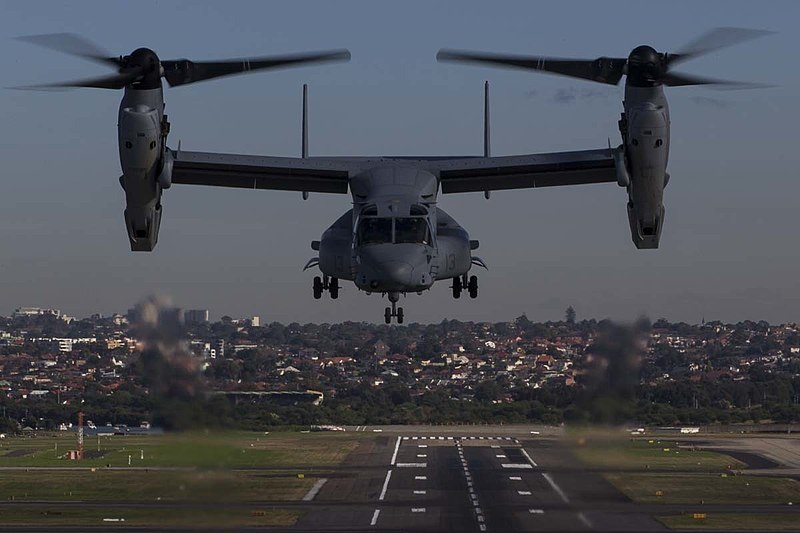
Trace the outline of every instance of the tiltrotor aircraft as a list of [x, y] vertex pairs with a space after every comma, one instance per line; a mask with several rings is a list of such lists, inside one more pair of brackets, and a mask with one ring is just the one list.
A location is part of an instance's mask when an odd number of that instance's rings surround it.
[[450, 280], [454, 299], [466, 291], [472, 299], [478, 296], [478, 277], [470, 274], [472, 266], [487, 267], [474, 253], [479, 243], [438, 205], [438, 194], [481, 192], [488, 198], [492, 190], [498, 190], [615, 182], [628, 190], [627, 209], [633, 241], [637, 248], [657, 248], [664, 223], [663, 190], [670, 178], [666, 171], [669, 146], [669, 113], [662, 86], [696, 85], [722, 82], [671, 72], [671, 65], [762, 34], [753, 30], [716, 29], [676, 54], [660, 53], [648, 46], [638, 46], [625, 58], [601, 58], [587, 61], [483, 54], [441, 50], [439, 60], [470, 61], [539, 70], [615, 85], [626, 75], [624, 110], [619, 124], [623, 144], [615, 148], [490, 157], [488, 83], [484, 92], [484, 157], [308, 157], [306, 86], [303, 90], [302, 156], [298, 158], [257, 156], [174, 150], [166, 146], [169, 129], [163, 96], [162, 76], [171, 87], [251, 71], [350, 58], [346, 50], [287, 56], [193, 63], [186, 59], [163, 61], [150, 49], [139, 48], [127, 56], [113, 58], [82, 38], [66, 34], [26, 37], [28, 41], [113, 66], [118, 72], [101, 78], [48, 85], [52, 87], [88, 87], [125, 90], [119, 111], [118, 134], [122, 174], [120, 181], [126, 197], [125, 222], [132, 251], [152, 251], [157, 243], [162, 214], [162, 193], [173, 184], [297, 191], [305, 198], [311, 193], [352, 194], [352, 206], [310, 245], [318, 253], [304, 268], [318, 267], [322, 275], [313, 278], [313, 297], [319, 300], [326, 291], [333, 300], [338, 297], [341, 280], [352, 281], [359, 290], [386, 295], [391, 305], [384, 310], [385, 323], [404, 321], [403, 307], [396, 307], [401, 295], [426, 291], [437, 281]]

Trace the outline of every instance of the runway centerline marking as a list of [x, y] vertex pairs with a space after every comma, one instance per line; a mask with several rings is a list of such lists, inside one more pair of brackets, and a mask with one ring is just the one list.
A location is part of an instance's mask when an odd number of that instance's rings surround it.
[[411, 509], [412, 513], [424, 513], [426, 512], [426, 508], [413, 508]]
[[427, 477], [425, 476], [415, 476], [415, 480], [427, 480]]
[[427, 454], [417, 454], [417, 458], [427, 458]]
[[563, 491], [555, 482], [549, 473], [542, 473], [543, 476], [548, 482], [551, 486], [558, 494], [565, 503], [570, 503], [569, 499]]
[[511, 476], [510, 475], [509, 480], [516, 481], [521, 481], [522, 479], [521, 477], [517, 476]]
[[388, 487], [389, 482], [391, 478], [392, 473], [392, 469], [388, 470], [382, 488], [379, 498], [380, 501], [384, 500]]
[[418, 495], [424, 495], [428, 492], [425, 490], [415, 490], [414, 489], [413, 494]]
[[397, 456], [398, 454], [401, 441], [401, 437], [398, 436], [397, 440], [395, 445], [394, 452], [391, 459], [390, 464], [393, 465], [396, 463]]
[[529, 513], [534, 514], [544, 514], [544, 510], [542, 509], [529, 509]]
[[501, 464], [502, 468], [513, 469], [530, 469], [534, 468], [529, 464], [525, 463], [503, 463]]
[[506, 458], [508, 457], [504, 454], [496, 454], [496, 458]]
[[424, 462], [420, 462], [418, 463], [396, 463], [395, 467], [396, 466], [399, 468], [426, 468], [428, 463]]
[[377, 523], [378, 518], [380, 513], [380, 509], [375, 509], [370, 524], [371, 526], [375, 526]]
[[529, 491], [517, 490], [518, 494], [524, 496], [529, 496], [532, 494], [531, 491]]

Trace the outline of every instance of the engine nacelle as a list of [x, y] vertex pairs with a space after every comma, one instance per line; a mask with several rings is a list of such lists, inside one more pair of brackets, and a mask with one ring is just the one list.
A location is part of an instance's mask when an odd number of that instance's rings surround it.
[[161, 142], [161, 115], [158, 110], [143, 104], [138, 104], [131, 107], [121, 108], [119, 114], [118, 133], [120, 160], [123, 173], [126, 177], [143, 179], [153, 170], [162, 152]]
[[163, 113], [163, 100], [160, 88], [151, 90], [127, 90], [119, 109], [118, 133], [120, 161], [123, 174], [120, 181], [126, 196], [125, 223], [132, 251], [152, 251], [157, 243], [162, 214], [161, 196], [162, 190], [171, 187], [172, 163], [172, 154], [165, 146], [165, 135], [162, 129], [166, 123]]

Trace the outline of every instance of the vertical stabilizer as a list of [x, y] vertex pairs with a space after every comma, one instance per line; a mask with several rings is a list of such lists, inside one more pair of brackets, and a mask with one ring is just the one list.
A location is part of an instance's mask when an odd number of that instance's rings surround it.
[[490, 122], [489, 99], [489, 82], [485, 80], [484, 91], [484, 157], [490, 157]]

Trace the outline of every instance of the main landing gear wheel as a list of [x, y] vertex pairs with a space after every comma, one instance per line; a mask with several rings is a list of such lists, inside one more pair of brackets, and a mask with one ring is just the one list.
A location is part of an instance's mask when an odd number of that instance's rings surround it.
[[386, 307], [384, 315], [386, 325], [391, 323], [392, 314], [392, 310], [390, 307]]
[[469, 279], [469, 282], [467, 286], [470, 298], [476, 299], [478, 295], [478, 283], [477, 276], [472, 275]]
[[323, 291], [328, 291], [332, 299], [338, 299], [340, 286], [339, 285], [338, 278], [325, 276], [323, 277], [316, 276], [313, 280], [313, 294], [315, 299], [321, 299]]
[[403, 309], [404, 308], [401, 307], [397, 308], [396, 318], [398, 324], [403, 324], [404, 318], [404, 314]]
[[313, 280], [313, 295], [315, 299], [321, 299], [323, 290], [324, 289], [323, 285], [322, 280], [319, 276], [315, 276]]
[[461, 277], [453, 277], [452, 293], [454, 299], [459, 299], [461, 295], [463, 288]]
[[331, 299], [337, 299], [339, 294], [339, 287], [338, 278], [334, 277], [330, 279], [328, 288]]

